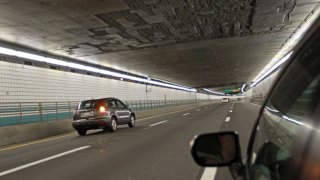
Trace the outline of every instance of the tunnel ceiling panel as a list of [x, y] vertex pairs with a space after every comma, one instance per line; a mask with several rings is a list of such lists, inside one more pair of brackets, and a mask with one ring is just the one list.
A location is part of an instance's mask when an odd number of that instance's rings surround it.
[[195, 87], [213, 87], [248, 82], [262, 69], [277, 52], [292, 33], [319, 2], [312, 0], [184, 0], [72, 0], [65, 1], [61, 0], [32, 0], [28, 1], [20, 0], [5, 0], [0, 2], [0, 37], [2, 41], [21, 45], [29, 48], [105, 66], [134, 73], [152, 76]]

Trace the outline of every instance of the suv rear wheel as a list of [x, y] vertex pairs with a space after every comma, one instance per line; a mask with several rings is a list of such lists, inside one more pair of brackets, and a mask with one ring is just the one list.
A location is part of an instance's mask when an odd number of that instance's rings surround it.
[[115, 132], [117, 129], [117, 122], [115, 118], [113, 117], [112, 116], [110, 128], [110, 132]]
[[78, 134], [81, 136], [87, 135], [86, 134], [87, 130], [77, 130]]
[[130, 123], [128, 123], [128, 126], [131, 128], [135, 126], [135, 116], [133, 115], [131, 115], [130, 119]]

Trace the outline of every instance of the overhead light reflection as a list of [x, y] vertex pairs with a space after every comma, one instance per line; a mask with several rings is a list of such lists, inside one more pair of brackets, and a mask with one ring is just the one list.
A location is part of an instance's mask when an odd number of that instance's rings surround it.
[[281, 65], [287, 61], [287, 59], [288, 61], [291, 55], [292, 55], [293, 51], [292, 51], [289, 53], [279, 61], [275, 64], [266, 72], [254, 82], [250, 85], [251, 88], [255, 86], [260, 82], [266, 77], [268, 76], [276, 69]]
[[244, 90], [246, 86], [244, 83], [241, 89], [241, 92], [244, 93], [245, 93]]
[[303, 125], [305, 124], [301, 122], [292, 118], [290, 118], [284, 115], [284, 116], [281, 117], [289, 121], [299, 125]]
[[273, 109], [272, 109], [267, 106], [265, 108], [270, 111], [278, 113], [280, 111]]
[[[311, 12], [311, 16], [308, 17], [303, 24], [293, 35], [288, 41], [279, 51], [264, 68], [253, 80], [254, 82], [258, 82], [259, 83], [258, 79], [262, 79], [260, 78], [274, 65], [272, 64], [276, 64], [278, 60], [282, 57], [283, 57], [291, 51], [293, 47], [297, 45], [297, 44], [303, 36], [311, 26], [311, 25], [315, 23], [318, 18], [320, 14], [320, 8], [317, 7], [317, 9], [315, 9]], [[251, 86], [249, 87], [253, 87], [255, 86]]]

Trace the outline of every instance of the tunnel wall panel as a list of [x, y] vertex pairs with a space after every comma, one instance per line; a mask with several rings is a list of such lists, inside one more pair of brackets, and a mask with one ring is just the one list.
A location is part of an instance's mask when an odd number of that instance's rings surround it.
[[196, 93], [152, 86], [110, 79], [99, 77], [68, 72], [31, 66], [0, 61], [0, 102], [34, 102], [77, 101], [85, 99], [108, 97], [116, 97], [125, 100], [166, 100], [193, 99], [214, 99], [215, 97], [202, 94], [195, 95]]

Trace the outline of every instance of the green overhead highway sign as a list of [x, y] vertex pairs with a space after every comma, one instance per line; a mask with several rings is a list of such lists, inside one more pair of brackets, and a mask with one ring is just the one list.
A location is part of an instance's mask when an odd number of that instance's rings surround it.
[[226, 94], [235, 94], [240, 93], [241, 89], [242, 88], [236, 88], [232, 89], [225, 89], [224, 92]]

